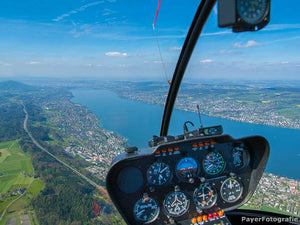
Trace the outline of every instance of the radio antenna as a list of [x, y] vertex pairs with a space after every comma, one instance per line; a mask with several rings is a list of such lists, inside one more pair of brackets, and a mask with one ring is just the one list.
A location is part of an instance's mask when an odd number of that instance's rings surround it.
[[200, 126], [201, 130], [203, 127], [203, 126], [201, 118], [200, 109], [199, 104], [197, 104], [198, 116], [199, 116]]

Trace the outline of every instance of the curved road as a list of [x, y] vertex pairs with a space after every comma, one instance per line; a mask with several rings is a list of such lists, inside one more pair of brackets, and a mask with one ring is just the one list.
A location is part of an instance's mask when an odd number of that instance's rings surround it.
[[34, 144], [40, 149], [45, 152], [56, 160], [63, 165], [68, 168], [73, 172], [85, 180], [90, 184], [96, 188], [100, 191], [106, 193], [106, 192], [102, 187], [98, 185], [90, 179], [73, 168], [61, 160], [59, 159], [54, 155], [48, 151], [37, 142], [28, 130], [27, 126], [28, 116], [28, 114], [25, 106], [23, 103], [23, 110], [26, 115], [25, 118], [23, 126], [24, 126], [24, 129]]
[[4, 210], [0, 218], [0, 220], [1, 222], [8, 208], [15, 202], [22, 197], [29, 188], [35, 179], [35, 177], [29, 184], [24, 192], [19, 196], [7, 205], [7, 206]]

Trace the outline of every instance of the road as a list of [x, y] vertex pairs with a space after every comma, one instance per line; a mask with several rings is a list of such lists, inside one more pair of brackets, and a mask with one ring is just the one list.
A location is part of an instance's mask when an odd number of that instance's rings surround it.
[[64, 166], [68, 168], [73, 172], [85, 180], [91, 185], [98, 189], [99, 191], [104, 192], [102, 191], [106, 192], [102, 187], [98, 185], [90, 179], [73, 168], [69, 165], [64, 162], [48, 151], [37, 142], [33, 136], [32, 136], [27, 127], [28, 118], [28, 114], [25, 106], [23, 103], [23, 110], [26, 116], [25, 117], [24, 123], [23, 125], [24, 129], [32, 141], [38, 148], [46, 153], [52, 157]]
[[32, 183], [35, 179], [33, 179], [29, 184], [24, 192], [18, 197], [8, 204], [6, 208], [4, 210], [0, 218], [0, 222], [1, 222], [7, 210], [10, 206], [24, 195], [31, 185]]

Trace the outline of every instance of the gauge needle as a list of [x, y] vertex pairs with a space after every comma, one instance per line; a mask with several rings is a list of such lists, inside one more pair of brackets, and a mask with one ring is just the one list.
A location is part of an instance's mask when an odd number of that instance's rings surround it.
[[213, 165], [214, 164], [210, 164], [207, 168], [207, 170], [211, 168]]
[[160, 181], [163, 177], [160, 173], [159, 175], [159, 179]]
[[229, 187], [231, 190], [233, 186], [232, 181], [231, 179], [230, 181]]
[[166, 166], [164, 169], [159, 172], [162, 173], [168, 168]]
[[135, 214], [138, 216], [139, 216], [146, 210], [144, 209], [142, 210]]

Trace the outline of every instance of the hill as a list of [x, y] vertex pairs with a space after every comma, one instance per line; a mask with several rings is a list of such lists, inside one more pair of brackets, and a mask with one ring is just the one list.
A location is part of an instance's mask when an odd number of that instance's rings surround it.
[[19, 82], [11, 80], [8, 81], [0, 82], [0, 91], [33, 91], [38, 90], [38, 88], [34, 86], [24, 84], [24, 83]]

